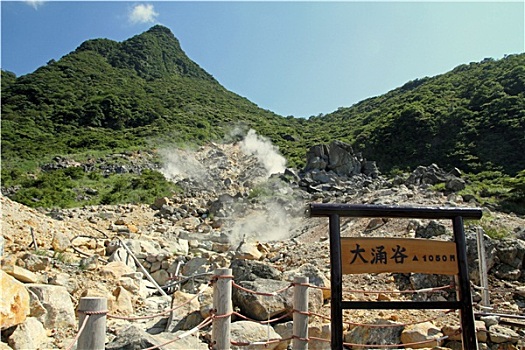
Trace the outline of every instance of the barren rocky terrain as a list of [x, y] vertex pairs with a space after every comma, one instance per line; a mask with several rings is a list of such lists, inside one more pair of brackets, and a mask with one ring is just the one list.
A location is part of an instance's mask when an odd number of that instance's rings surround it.
[[[2, 196], [2, 305], [0, 311], [2, 334], [2, 349], [65, 349], [74, 343], [79, 318], [74, 312], [82, 296], [103, 296], [108, 298], [110, 315], [148, 315], [168, 308], [197, 294], [207, 283], [216, 268], [234, 266], [234, 276], [242, 271], [252, 271], [252, 278], [236, 276], [234, 280], [245, 287], [271, 280], [286, 282], [296, 274], [308, 274], [311, 282], [321, 287], [329, 287], [330, 269], [328, 219], [307, 217], [306, 210], [309, 203], [340, 203], [406, 206], [457, 207], [478, 207], [477, 203], [465, 201], [451, 190], [447, 195], [431, 190], [428, 174], [449, 174], [434, 166], [429, 166], [407, 179], [389, 180], [376, 173], [338, 174], [337, 167], [330, 171], [311, 161], [309, 170], [300, 172], [284, 168], [274, 149], [262, 154], [242, 143], [225, 145], [212, 144], [195, 151], [166, 151], [165, 175], [179, 184], [185, 191], [149, 204], [87, 207], [71, 209], [31, 209]], [[478, 321], [480, 349], [524, 349], [525, 325], [525, 218], [483, 208], [483, 222], [465, 222], [473, 297]], [[458, 314], [439, 311], [395, 310], [345, 310], [345, 343], [386, 344], [376, 338], [397, 342], [404, 340], [401, 330], [390, 340], [385, 333], [361, 332], [353, 324], [367, 324], [383, 320], [404, 324], [425, 320], [431, 324], [418, 334], [443, 336], [439, 349], [460, 349], [457, 339]], [[343, 300], [446, 300], [455, 296], [451, 291], [432, 294], [401, 292], [439, 287], [450, 283], [449, 277], [402, 274], [362, 274], [344, 276]], [[108, 318], [107, 349], [139, 349], [148, 341], [125, 345], [122, 338], [132, 324], [143, 338], [149, 333], [158, 344], [181, 331], [190, 329], [206, 316], [205, 307], [210, 299], [210, 290], [199, 296], [199, 304], [179, 314], [153, 321], [134, 321]], [[348, 237], [420, 237], [450, 240], [452, 229], [448, 222], [408, 219], [389, 219], [341, 218], [341, 235]], [[506, 239], [493, 239], [485, 235], [490, 287], [490, 308], [482, 308], [475, 235], [489, 223], [508, 233]], [[210, 332], [209, 326], [192, 335], [190, 343], [165, 345], [165, 349], [208, 348]], [[329, 340], [329, 319], [311, 316], [311, 333]], [[58, 305], [51, 305], [42, 285], [59, 287], [68, 300], [54, 300]], [[316, 312], [327, 317], [330, 313], [329, 291], [324, 289]], [[266, 314], [250, 316], [262, 320], [284, 312], [265, 305]], [[233, 307], [241, 313], [247, 314], [246, 301], [237, 295]], [[276, 322], [272, 327], [283, 339], [289, 327], [285, 322]], [[29, 291], [27, 307], [21, 306], [23, 298], [12, 300], [11, 296], [24, 294], [24, 289]], [[320, 341], [311, 343], [310, 349], [329, 349], [329, 344]], [[346, 158], [359, 163], [364, 170], [365, 161], [351, 154]], [[164, 297], [146, 275], [150, 275], [169, 297]], [[290, 345], [285, 342], [272, 344], [270, 348], [283, 349]], [[237, 341], [260, 341], [266, 339], [243, 339], [242, 332]], [[138, 260], [132, 260], [125, 244]], [[504, 318], [499, 314], [511, 314], [516, 318]]]

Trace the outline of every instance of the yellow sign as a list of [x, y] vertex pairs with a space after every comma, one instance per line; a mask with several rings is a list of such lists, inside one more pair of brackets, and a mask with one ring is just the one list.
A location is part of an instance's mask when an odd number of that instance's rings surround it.
[[456, 246], [454, 242], [421, 239], [365, 237], [354, 238], [344, 237], [341, 241], [342, 274], [379, 273], [391, 272], [400, 273], [419, 273], [453, 275], [458, 274], [458, 264], [456, 250]]

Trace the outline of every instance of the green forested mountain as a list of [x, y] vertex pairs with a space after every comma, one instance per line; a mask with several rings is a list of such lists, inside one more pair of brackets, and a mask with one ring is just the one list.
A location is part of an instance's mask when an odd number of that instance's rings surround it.
[[248, 100], [227, 90], [209, 74], [188, 58], [169, 29], [158, 25], [145, 32], [122, 42], [100, 39], [85, 41], [76, 50], [56, 61], [52, 60], [31, 74], [19, 77], [2, 70], [2, 185], [41, 186], [27, 180], [20, 174], [37, 173], [38, 167], [58, 155], [83, 155], [95, 152], [117, 153], [127, 150], [150, 149], [164, 144], [198, 144], [212, 140], [220, 140], [235, 126], [251, 127], [274, 142], [289, 161], [289, 166], [300, 167], [304, 166], [306, 152], [312, 145], [329, 142], [335, 139], [348, 142], [368, 160], [375, 160], [383, 173], [411, 169], [417, 166], [435, 163], [444, 168], [457, 167], [468, 173], [487, 173], [515, 176], [525, 169], [525, 54], [511, 55], [499, 60], [487, 59], [481, 62], [462, 65], [445, 74], [415, 80], [387, 93], [325, 115], [304, 119], [280, 116], [260, 108]]
[[356, 149], [362, 151], [364, 156], [377, 161], [383, 169], [399, 168], [404, 169], [433, 162], [445, 167], [457, 167], [466, 171], [500, 170], [511, 175], [525, 169], [525, 54], [509, 56], [498, 61], [487, 59], [481, 62], [462, 65], [443, 75], [411, 81], [400, 87], [381, 96], [365, 100], [349, 108], [342, 108], [322, 118], [316, 118], [311, 122], [330, 126], [333, 137], [343, 139], [353, 144]]
[[178, 144], [223, 138], [225, 132], [232, 124], [243, 123], [267, 134], [274, 132], [292, 132], [299, 121], [285, 119], [273, 113], [261, 109], [246, 99], [224, 89], [215, 79], [187, 57], [169, 29], [161, 26], [155, 26], [146, 32], [120, 43], [105, 39], [91, 40], [83, 43], [73, 52], [56, 61], [52, 61], [30, 74], [15, 79], [11, 73], [2, 71], [2, 161], [8, 165], [14, 160], [39, 158], [46, 155], [76, 153], [92, 150], [115, 150], [133, 147], [146, 147], [151, 140], [157, 142], [167, 141]]

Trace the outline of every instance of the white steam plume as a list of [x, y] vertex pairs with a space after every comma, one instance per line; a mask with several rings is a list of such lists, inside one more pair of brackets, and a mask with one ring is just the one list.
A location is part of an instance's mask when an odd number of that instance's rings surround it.
[[196, 160], [193, 152], [179, 149], [164, 149], [159, 151], [159, 153], [163, 159], [163, 165], [160, 171], [167, 180], [174, 180], [184, 178], [188, 178], [199, 181], [202, 181], [206, 178], [207, 172], [203, 165]]
[[268, 176], [275, 173], [283, 173], [285, 169], [286, 161], [284, 157], [279, 154], [277, 147], [273, 145], [270, 141], [262, 136], [257, 135], [253, 129], [249, 129], [248, 133], [241, 143], [241, 148], [243, 152], [249, 155], [254, 155], [264, 166], [268, 173]]
[[301, 226], [298, 225], [299, 217], [296, 218], [290, 217], [284, 207], [278, 203], [274, 202], [266, 204], [264, 209], [255, 211], [246, 216], [236, 219], [232, 227], [229, 236], [230, 242], [234, 248], [242, 241], [253, 242], [253, 241], [266, 242], [289, 239], [296, 228]]

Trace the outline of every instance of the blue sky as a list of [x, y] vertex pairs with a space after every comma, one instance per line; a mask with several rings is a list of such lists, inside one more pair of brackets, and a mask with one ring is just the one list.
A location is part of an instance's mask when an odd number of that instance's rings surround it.
[[525, 42], [525, 7], [523, 1], [499, 2], [442, 2], [414, 1], [404, 2], [384, 1], [293, 2], [270, 1], [264, 2], [140, 1], [1, 1], [1, 67], [20, 76], [31, 72], [52, 59], [57, 60], [91, 38], [105, 38], [121, 41], [143, 32], [156, 24], [167, 26], [179, 40], [185, 53], [227, 88], [264, 108], [285, 116], [305, 117], [329, 113], [340, 107], [348, 107], [366, 98], [381, 95], [414, 79], [444, 73], [461, 64], [480, 61], [488, 57], [498, 59], [507, 54], [523, 53]]

